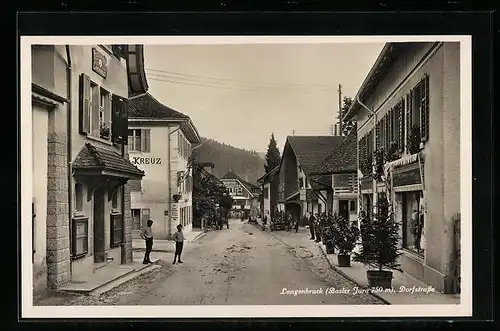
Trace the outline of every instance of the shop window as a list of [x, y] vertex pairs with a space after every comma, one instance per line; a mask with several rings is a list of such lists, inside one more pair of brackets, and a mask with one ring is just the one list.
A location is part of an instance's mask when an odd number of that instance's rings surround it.
[[72, 234], [72, 254], [73, 258], [78, 258], [84, 256], [88, 253], [88, 217], [81, 217], [73, 219]]
[[402, 216], [403, 238], [403, 248], [418, 254], [423, 254], [424, 250], [423, 243], [424, 224], [423, 216], [420, 211], [420, 192], [403, 192], [402, 207], [403, 214]]
[[75, 186], [75, 208], [76, 212], [83, 212], [83, 187], [81, 183], [76, 183]]
[[110, 221], [111, 229], [110, 233], [111, 237], [110, 244], [111, 247], [115, 247], [122, 243], [123, 225], [123, 219], [122, 214], [111, 214]]
[[349, 208], [350, 212], [356, 212], [356, 204], [357, 204], [356, 200], [351, 200], [349, 204]]

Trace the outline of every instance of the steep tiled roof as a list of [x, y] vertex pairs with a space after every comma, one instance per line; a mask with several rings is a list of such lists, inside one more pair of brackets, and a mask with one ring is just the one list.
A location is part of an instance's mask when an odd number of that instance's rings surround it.
[[150, 94], [146, 92], [146, 94], [137, 98], [130, 100], [129, 105], [129, 117], [138, 118], [143, 118], [162, 119], [166, 118], [183, 120], [182, 119], [188, 120], [190, 118], [188, 116], [177, 111], [161, 103], [157, 100]]
[[110, 150], [95, 146], [89, 143], [86, 143], [77, 156], [73, 164], [73, 169], [88, 169], [111, 170], [135, 175], [140, 176], [144, 176], [144, 172], [132, 164], [128, 159], [124, 158], [116, 152]]
[[308, 176], [315, 170], [325, 157], [338, 147], [342, 141], [342, 137], [338, 136], [289, 136], [287, 139], [295, 154], [297, 159], [304, 171]]
[[325, 174], [346, 173], [357, 172], [357, 132], [354, 128], [350, 133], [335, 150], [325, 157], [316, 169], [311, 172], [315, 174]]
[[249, 192], [252, 192], [252, 189], [256, 188], [258, 189], [260, 188], [256, 185], [248, 182], [244, 180], [233, 172], [234, 171], [230, 170], [221, 178], [224, 179], [232, 179], [240, 181], [245, 187]]

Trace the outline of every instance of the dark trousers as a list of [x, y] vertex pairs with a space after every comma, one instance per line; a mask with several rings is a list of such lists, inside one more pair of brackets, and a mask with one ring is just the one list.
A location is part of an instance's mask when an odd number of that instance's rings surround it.
[[175, 255], [178, 255], [180, 260], [180, 256], [182, 252], [183, 246], [183, 242], [176, 242]]
[[296, 221], [295, 226], [295, 230], [297, 234], [299, 226], [299, 221]]
[[312, 223], [309, 227], [311, 235], [311, 239], [315, 239], [315, 231], [314, 226]]
[[147, 238], [146, 240], [145, 238], [146, 251], [144, 257], [144, 262], [150, 262], [150, 254], [152, 250], [153, 242], [153, 238]]

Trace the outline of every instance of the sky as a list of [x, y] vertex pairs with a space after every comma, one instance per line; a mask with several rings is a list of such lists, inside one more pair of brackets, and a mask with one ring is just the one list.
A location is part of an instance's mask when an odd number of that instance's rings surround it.
[[273, 132], [281, 152], [288, 135], [330, 135], [338, 110], [338, 85], [342, 84], [342, 96], [354, 97], [383, 47], [383, 43], [306, 43], [300, 44], [240, 44], [198, 45], [145, 45], [145, 64], [150, 94], [164, 104], [191, 117], [201, 136], [213, 139], [236, 147], [266, 153], [270, 137]]

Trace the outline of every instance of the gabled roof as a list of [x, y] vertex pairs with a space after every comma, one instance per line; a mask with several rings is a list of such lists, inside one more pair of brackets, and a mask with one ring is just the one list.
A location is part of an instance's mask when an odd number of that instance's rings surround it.
[[146, 92], [146, 94], [130, 100], [128, 109], [129, 113], [129, 117], [136, 118], [163, 119], [182, 119], [186, 120], [190, 117], [181, 113], [163, 104], [156, 99], [150, 94]]
[[278, 173], [280, 167], [279, 165], [275, 167], [270, 171], [259, 178], [258, 177], [257, 182], [262, 183], [266, 183], [272, 181], [274, 177], [274, 175]]
[[155, 121], [160, 122], [164, 121], [178, 123], [189, 141], [194, 144], [198, 144], [201, 143], [201, 138], [190, 117], [161, 103], [150, 94], [146, 93], [129, 101], [128, 113], [129, 121], [140, 122], [144, 122]]
[[261, 189], [257, 185], [250, 183], [244, 180], [233, 172], [234, 171], [230, 170], [220, 179], [222, 180], [227, 179], [231, 180], [235, 180], [239, 181], [252, 196], [255, 195], [252, 193], [252, 189]]
[[328, 154], [329, 154], [339, 146], [342, 141], [342, 137], [338, 136], [287, 136], [287, 141], [292, 149], [300, 165], [308, 177], [312, 173]]
[[357, 131], [355, 127], [346, 138], [345, 136], [339, 147], [328, 154], [313, 172], [311, 173], [317, 175], [351, 173], [357, 173]]
[[87, 142], [80, 151], [73, 163], [72, 167], [77, 170], [110, 170], [142, 177], [145, 173], [130, 162], [130, 161], [114, 151], [95, 146]]

